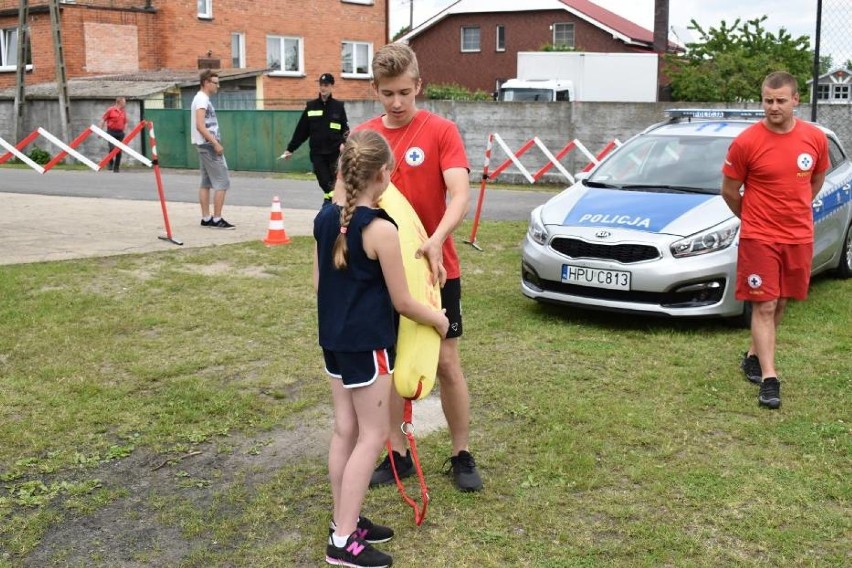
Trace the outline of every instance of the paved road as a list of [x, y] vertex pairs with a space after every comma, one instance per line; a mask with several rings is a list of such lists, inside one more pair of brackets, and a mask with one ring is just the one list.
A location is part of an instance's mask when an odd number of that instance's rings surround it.
[[[153, 171], [147, 168], [129, 169], [118, 174], [77, 170], [52, 170], [42, 175], [31, 170], [0, 168], [0, 192], [25, 194], [154, 201], [158, 199], [156, 181]], [[269, 207], [273, 196], [278, 195], [284, 208], [316, 210], [321, 202], [321, 194], [316, 182], [287, 179], [240, 173], [232, 173], [232, 187], [227, 198], [226, 208], [231, 205]], [[553, 193], [501, 190], [487, 190], [481, 219], [502, 220], [526, 220], [531, 210], [551, 197]], [[162, 175], [165, 196], [168, 202], [197, 203], [199, 173], [195, 171], [165, 170]], [[472, 208], [468, 218], [474, 218], [480, 187], [471, 187]]]
[[[0, 265], [144, 252], [173, 249], [177, 244], [188, 247], [212, 246], [263, 239], [268, 231], [270, 206], [275, 195], [279, 196], [284, 210], [284, 226], [289, 237], [311, 235], [312, 221], [323, 199], [315, 182], [273, 178], [259, 175], [234, 173], [224, 213], [226, 218], [238, 227], [231, 232], [200, 227], [197, 200], [198, 172], [164, 171], [162, 176], [171, 240], [166, 240], [165, 217], [160, 206], [154, 172], [148, 168], [130, 169], [121, 173], [81, 171], [50, 171], [43, 175], [27, 169], [0, 168]], [[553, 194], [499, 190], [487, 191], [481, 220], [526, 220], [534, 207], [548, 199]], [[479, 187], [471, 189], [473, 205], [469, 217], [473, 218]]]

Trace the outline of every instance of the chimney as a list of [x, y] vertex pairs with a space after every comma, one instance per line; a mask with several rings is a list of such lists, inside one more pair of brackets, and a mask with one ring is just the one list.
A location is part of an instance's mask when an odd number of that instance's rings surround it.
[[665, 54], [668, 50], [669, 7], [669, 0], [655, 0], [654, 29], [654, 44], [653, 42], [654, 51], [659, 54]]
[[661, 84], [666, 80], [662, 73], [662, 69], [665, 55], [668, 51], [669, 6], [669, 0], [655, 0], [653, 47], [658, 56], [658, 65], [657, 80], [658, 86], [657, 101], [665, 101], [671, 99], [671, 91], [668, 85]]

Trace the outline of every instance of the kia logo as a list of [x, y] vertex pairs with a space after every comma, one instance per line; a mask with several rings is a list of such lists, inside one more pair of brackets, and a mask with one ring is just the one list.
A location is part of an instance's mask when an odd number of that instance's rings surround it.
[[611, 232], [603, 230], [598, 232], [595, 235], [596, 238], [605, 239], [611, 236]]

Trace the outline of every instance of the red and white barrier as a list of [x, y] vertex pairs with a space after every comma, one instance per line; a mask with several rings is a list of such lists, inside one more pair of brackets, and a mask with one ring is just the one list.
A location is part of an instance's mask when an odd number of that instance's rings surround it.
[[[142, 121], [120, 141], [93, 124], [87, 128], [68, 145], [42, 127], [38, 128], [14, 146], [0, 138], [0, 145], [8, 151], [0, 157], [0, 164], [4, 163], [14, 156], [39, 173], [44, 174], [69, 155], [93, 170], [99, 172], [119, 151], [123, 151], [144, 165], [154, 169], [163, 216], [166, 235], [157, 237], [182, 246], [182, 241], [177, 240], [172, 234], [169, 222], [162, 180], [160, 173], [157, 156], [153, 121]], [[75, 149], [92, 134], [96, 134], [113, 145], [113, 149], [97, 164]], [[62, 150], [43, 166], [36, 163], [23, 152], [24, 148], [41, 136]], [[148, 126], [149, 130], [153, 161], [126, 145]]]
[[[541, 141], [537, 136], [527, 140], [517, 151], [513, 152], [498, 133], [491, 133], [488, 139], [477, 207], [469, 240], [464, 241], [480, 251], [481, 249], [475, 240], [484, 201], [486, 185], [489, 180], [494, 180], [509, 167], [514, 165], [523, 176], [532, 184], [539, 180], [546, 172], [555, 167], [571, 184], [575, 184], [575, 178], [562, 165], [560, 161], [569, 153], [575, 149], [582, 153], [589, 161], [582, 171], [586, 172], [595, 166], [614, 148], [622, 144], [618, 139], [611, 140], [597, 155], [591, 153], [579, 140], [575, 139], [570, 141], [554, 155]], [[538, 147], [549, 161], [532, 175], [527, 168], [521, 163], [520, 158], [534, 146]], [[500, 146], [508, 157], [502, 164], [489, 173], [490, 162], [494, 141]]]

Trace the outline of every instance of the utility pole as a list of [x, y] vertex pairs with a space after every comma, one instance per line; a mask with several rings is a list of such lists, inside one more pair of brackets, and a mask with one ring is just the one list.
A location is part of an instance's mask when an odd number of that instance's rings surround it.
[[414, 0], [409, 0], [409, 4], [410, 8], [409, 13], [410, 18], [409, 19], [409, 31], [413, 30], [414, 12]]
[[16, 91], [14, 105], [15, 125], [14, 142], [20, 141], [24, 135], [25, 85], [26, 66], [28, 58], [28, 53], [29, 35], [27, 23], [28, 15], [28, 0], [20, 0], [19, 13], [19, 19], [17, 33], [17, 57], [16, 80]]
[[70, 103], [67, 86], [67, 79], [61, 33], [61, 28], [59, 8], [59, 0], [50, 0], [49, 4], [50, 12], [51, 25], [54, 48], [56, 71], [56, 79], [63, 140], [70, 141]]

